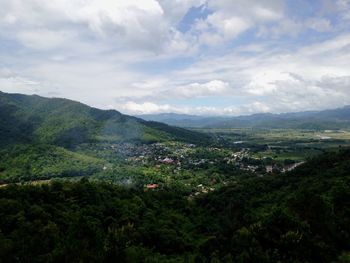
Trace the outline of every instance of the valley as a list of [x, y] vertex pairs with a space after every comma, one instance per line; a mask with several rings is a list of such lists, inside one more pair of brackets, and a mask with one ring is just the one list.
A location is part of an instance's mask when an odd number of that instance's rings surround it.
[[[192, 194], [197, 194], [198, 185], [203, 185], [209, 189], [215, 189], [234, 181], [243, 176], [256, 176], [260, 177], [270, 174], [280, 174], [294, 169], [309, 159], [325, 152], [334, 151], [350, 146], [350, 131], [326, 131], [284, 130], [220, 129], [197, 129], [194, 131], [206, 133], [214, 138], [212, 145], [205, 146], [175, 142], [147, 144], [138, 144], [124, 143], [104, 146], [94, 153], [96, 158], [103, 156], [111, 161], [100, 174], [91, 177], [97, 180], [101, 178], [116, 182], [120, 181], [117, 172], [114, 177], [112, 172], [121, 167], [131, 167], [134, 172], [138, 171], [138, 176], [128, 178], [129, 183], [137, 181], [141, 182], [145, 185], [153, 183], [162, 186], [180, 185]], [[112, 165], [117, 160], [118, 165]], [[126, 179], [123, 176], [122, 181]]]
[[349, 212], [350, 130], [338, 129], [257, 128], [250, 127], [232, 128], [180, 128], [152, 121], [147, 121], [113, 111], [99, 110], [70, 100], [0, 93], [0, 262], [13, 262], [108, 262], [117, 259], [123, 262], [262, 262], [327, 262], [346, 259], [350, 250], [348, 225], [350, 216]]
[[[193, 128], [194, 133], [202, 134], [203, 138], [210, 138], [210, 142], [206, 145], [176, 141], [152, 142], [132, 140], [110, 142], [108, 141], [81, 143], [70, 149], [47, 145], [35, 146], [16, 146], [17, 150], [5, 151], [0, 158], [4, 161], [0, 168], [0, 179], [3, 185], [10, 183], [50, 182], [60, 180], [76, 181], [83, 177], [87, 177], [91, 180], [97, 182], [102, 181], [130, 187], [147, 188], [148, 185], [155, 185], [154, 189], [178, 187], [185, 191], [187, 196], [195, 196], [219, 189], [227, 184], [234, 183], [245, 177], [262, 177], [268, 175], [279, 175], [294, 169], [308, 160], [323, 153], [350, 147], [350, 131], [344, 130], [325, 130], [267, 129], [238, 128], [234, 129], [200, 128]], [[10, 164], [8, 168], [4, 163]]]

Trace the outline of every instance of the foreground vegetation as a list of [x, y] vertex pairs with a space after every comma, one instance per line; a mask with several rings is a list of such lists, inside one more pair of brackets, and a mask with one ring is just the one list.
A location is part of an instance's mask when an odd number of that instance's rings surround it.
[[260, 178], [246, 176], [227, 186], [206, 195], [190, 199], [183, 193], [181, 188], [166, 188], [146, 191], [141, 188], [127, 188], [104, 183], [93, 183], [84, 179], [76, 183], [68, 182], [52, 182], [48, 185], [34, 186], [11, 185], [0, 189], [0, 258], [5, 262], [105, 262], [118, 260], [122, 262], [329, 262], [349, 262], [350, 258], [350, 150], [343, 150], [336, 154], [330, 153], [314, 159], [287, 174]]

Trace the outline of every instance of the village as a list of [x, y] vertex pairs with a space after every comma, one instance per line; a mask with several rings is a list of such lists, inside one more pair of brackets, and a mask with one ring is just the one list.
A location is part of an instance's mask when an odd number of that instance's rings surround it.
[[[241, 148], [237, 145], [237, 149], [230, 149], [214, 147], [204, 147], [192, 144], [174, 142], [172, 143], [161, 143], [145, 144], [123, 143], [113, 144], [109, 146], [110, 150], [126, 164], [132, 166], [156, 167], [154, 168], [168, 167], [172, 174], [176, 175], [184, 171], [189, 171], [208, 170], [211, 168], [220, 169], [223, 171], [243, 171], [261, 177], [269, 173], [278, 174], [293, 170], [303, 162], [296, 162], [286, 163], [276, 162], [269, 157], [255, 158], [249, 148]], [[201, 192], [205, 193], [211, 190], [211, 189], [200, 184], [198, 186]], [[152, 189], [157, 188], [156, 184], [151, 184], [146, 187]]]
[[242, 170], [260, 174], [271, 173], [284, 173], [292, 170], [304, 162], [294, 162], [283, 165], [282, 163], [275, 162], [269, 157], [265, 156], [261, 158], [257, 158], [253, 156], [249, 148], [241, 148], [236, 151], [213, 147], [204, 148], [193, 144], [186, 144], [176, 142], [178, 143], [165, 143], [143, 144], [125, 143], [113, 144], [109, 146], [118, 156], [122, 157], [124, 161], [130, 164], [140, 165], [174, 165], [179, 171], [184, 167], [192, 168], [210, 165], [215, 165], [225, 163], [229, 165], [233, 165]]
[[136, 144], [127, 143], [110, 146], [116, 151], [116, 153], [125, 157], [124, 161], [125, 161], [131, 164], [144, 164], [165, 165], [175, 165], [180, 171], [182, 166], [183, 167], [193, 168], [211, 165], [217, 165], [220, 163], [230, 164], [242, 170], [260, 174], [269, 173], [284, 173], [292, 170], [304, 162], [294, 162], [287, 164], [282, 164], [274, 161], [269, 157], [265, 156], [261, 158], [257, 158], [253, 156], [249, 148], [241, 148], [236, 151], [213, 147], [211, 147], [204, 149], [202, 147], [191, 144], [183, 144], [179, 143], [167, 144], [160, 143], [135, 145]]

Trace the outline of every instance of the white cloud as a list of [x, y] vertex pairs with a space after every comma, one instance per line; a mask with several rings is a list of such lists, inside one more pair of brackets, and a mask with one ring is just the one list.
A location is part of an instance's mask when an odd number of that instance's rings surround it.
[[205, 4], [206, 0], [158, 0], [159, 4], [162, 8], [164, 12], [164, 16], [166, 16], [172, 24], [175, 24], [181, 21], [190, 8], [195, 7], [199, 7]]
[[0, 83], [1, 91], [6, 92], [11, 92], [16, 91], [17, 93], [32, 94], [37, 93], [39, 86], [40, 88], [40, 83], [36, 81], [21, 76], [15, 72], [7, 68], [0, 68]]
[[308, 27], [316, 31], [322, 32], [326, 32], [331, 30], [332, 28], [331, 23], [328, 19], [320, 18], [312, 18], [306, 21], [307, 28]]
[[266, 30], [263, 35], [271, 35], [276, 38], [282, 37], [286, 35], [289, 36], [295, 37], [299, 35], [304, 29], [304, 25], [302, 22], [293, 20], [291, 19], [283, 19], [278, 25], [274, 26], [269, 30]]
[[197, 115], [213, 116], [224, 115], [229, 116], [236, 115], [243, 115], [256, 113], [267, 112], [271, 111], [271, 108], [267, 105], [263, 103], [257, 101], [241, 106], [218, 107], [202, 106], [182, 106], [176, 105], [172, 106], [168, 104], [159, 104], [151, 102], [147, 102], [139, 103], [133, 101], [129, 101], [117, 105], [116, 109], [122, 110], [122, 112], [133, 115], [150, 114], [168, 113], [170, 112], [175, 113]]
[[280, 10], [277, 12], [274, 11], [274, 10], [260, 6], [257, 6], [254, 10], [254, 12], [256, 16], [259, 20], [268, 21], [273, 21], [281, 19], [283, 16], [281, 10]]
[[199, 34], [199, 40], [200, 44], [211, 45], [217, 45], [236, 38], [241, 34], [254, 27], [261, 27], [280, 20], [284, 17], [284, 1], [282, 0], [259, 1], [255, 0], [246, 1], [240, 0], [209, 0], [207, 4], [208, 8], [214, 12], [204, 19], [199, 19], [193, 27], [193, 30]]
[[277, 91], [278, 87], [276, 82], [287, 81], [291, 81], [291, 82], [295, 79], [291, 78], [290, 74], [276, 70], [264, 70], [264, 71], [253, 76], [252, 77], [251, 81], [245, 86], [246, 91], [251, 94], [261, 96], [270, 95]]
[[[350, 48], [349, 21], [350, 5], [348, 0], [324, 0], [321, 10], [313, 10], [316, 15], [291, 14], [285, 0], [117, 0], [16, 0], [12, 1], [0, 0], [0, 67], [12, 69], [0, 71], [0, 90], [46, 95], [55, 94], [84, 102], [97, 107], [119, 107], [127, 112], [153, 112], [176, 111], [206, 114], [240, 114], [257, 112], [298, 110], [339, 106], [349, 104]], [[225, 100], [225, 106], [211, 106], [212, 98]], [[180, 21], [187, 24], [183, 33], [178, 28]], [[313, 4], [305, 3], [311, 9]]]
[[209, 1], [208, 6], [228, 16], [239, 15], [244, 17], [248, 17], [256, 21], [266, 21], [277, 20], [283, 17], [284, 13], [284, 0], [248, 0], [250, 1], [242, 0], [215, 0]]
[[[3, 18], [0, 23], [9, 30], [1, 34], [13, 35], [13, 29], [17, 32], [18, 40], [25, 45], [37, 49], [41, 47], [44, 49], [51, 48], [53, 43], [61, 42], [63, 32], [59, 33], [68, 27], [70, 31], [74, 31], [82, 38], [98, 38], [102, 41], [108, 42], [112, 42], [116, 48], [148, 50], [154, 52], [166, 47], [169, 43], [173, 45], [177, 48], [181, 40], [171, 21], [171, 15], [165, 17], [165, 11], [158, 1], [154, 0], [145, 0], [141, 1], [131, 0], [126, 1], [120, 0], [87, 0], [83, 1], [77, 0], [54, 0], [50, 1], [36, 0], [20, 0], [9, 2], [4, 0], [0, 0], [1, 9], [0, 14]], [[39, 36], [43, 33], [42, 41], [41, 42]], [[49, 43], [45, 44], [45, 35]], [[190, 8], [190, 3], [185, 7]], [[171, 9], [166, 11], [171, 14]], [[56, 36], [57, 27], [59, 29]]]
[[226, 39], [230, 39], [235, 37], [241, 33], [245, 31], [250, 27], [249, 22], [248, 22], [243, 19], [239, 17], [233, 17], [225, 18], [221, 15], [223, 14], [214, 13], [214, 14], [209, 16], [207, 20], [208, 24], [213, 27], [217, 29], [220, 34], [222, 34], [223, 38]]
[[21, 43], [26, 46], [32, 49], [45, 50], [61, 47], [64, 44], [71, 43], [75, 40], [72, 32], [62, 31], [52, 31], [45, 29], [39, 29], [34, 31], [23, 31], [19, 32], [17, 36]]
[[174, 98], [193, 98], [222, 95], [230, 91], [230, 88], [228, 83], [220, 80], [212, 80], [212, 81], [204, 83], [193, 83], [181, 86], [174, 87], [173, 89], [164, 92], [164, 96]]
[[155, 101], [172, 99], [173, 100], [183, 100], [205, 98], [209, 98], [213, 96], [218, 96], [229, 95], [232, 93], [232, 89], [229, 83], [218, 80], [212, 80], [207, 82], [199, 83], [195, 82], [193, 83], [181, 84], [173, 82], [168, 79], [164, 78], [162, 79], [153, 79], [146, 81], [141, 82], [133, 83], [132, 87], [138, 90], [137, 94], [134, 94], [122, 97], [123, 96], [119, 97], [118, 101], [139, 100], [137, 101], [147, 100], [151, 100]]
[[167, 104], [165, 105], [160, 105], [150, 102], [137, 103], [132, 101], [129, 101], [124, 104], [120, 105], [119, 105], [118, 109], [123, 111], [124, 112], [137, 115], [140, 114], [151, 114], [165, 112], [172, 112], [177, 110], [178, 109]]
[[[349, 78], [350, 74], [350, 36], [346, 34], [329, 40], [300, 48], [293, 52], [283, 50], [276, 50], [260, 51], [259, 56], [249, 57], [240, 55], [241, 50], [225, 55], [219, 58], [208, 57], [201, 60], [187, 69], [177, 72], [171, 79], [180, 76], [188, 81], [197, 80], [219, 79], [225, 83], [234, 83], [235, 89], [229, 89], [223, 93], [225, 97], [234, 96], [244, 98], [249, 101], [254, 100], [264, 106], [259, 110], [264, 111], [268, 109], [274, 112], [281, 112], [314, 109], [334, 108], [345, 105], [350, 104]], [[228, 108], [218, 110], [224, 114], [228, 113]], [[242, 113], [242, 111], [236, 111], [234, 106], [231, 114]], [[240, 107], [250, 113], [252, 108]]]

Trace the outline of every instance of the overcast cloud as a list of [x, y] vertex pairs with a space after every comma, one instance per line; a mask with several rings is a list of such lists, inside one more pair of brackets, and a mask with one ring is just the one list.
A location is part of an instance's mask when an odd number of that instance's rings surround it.
[[63, 97], [80, 101], [99, 108], [116, 109], [129, 114], [172, 112], [209, 115], [236, 115], [260, 112], [283, 112], [335, 108], [350, 104], [350, 0], [157, 0], [10, 0], [0, 0], [0, 91], [15, 93], [36, 94], [51, 97]]

